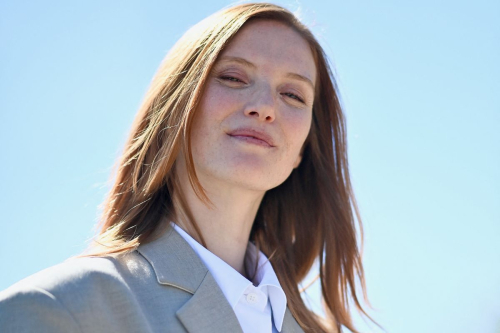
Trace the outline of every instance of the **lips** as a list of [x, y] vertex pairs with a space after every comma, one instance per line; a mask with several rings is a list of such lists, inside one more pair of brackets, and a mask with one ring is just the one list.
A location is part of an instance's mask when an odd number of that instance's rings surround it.
[[271, 136], [264, 132], [256, 129], [250, 128], [239, 128], [226, 133], [230, 136], [236, 139], [263, 146], [274, 147], [274, 142]]

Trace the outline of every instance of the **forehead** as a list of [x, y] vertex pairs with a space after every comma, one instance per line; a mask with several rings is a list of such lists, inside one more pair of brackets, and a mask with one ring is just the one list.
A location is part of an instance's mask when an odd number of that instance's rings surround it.
[[296, 31], [285, 24], [277, 21], [269, 20], [255, 20], [245, 24], [235, 36], [224, 50], [219, 57], [225, 56], [240, 57], [245, 59], [253, 63], [264, 70], [283, 70], [296, 72], [301, 75], [308, 77], [313, 82], [315, 82], [316, 76], [316, 67], [314, 59], [309, 43]]

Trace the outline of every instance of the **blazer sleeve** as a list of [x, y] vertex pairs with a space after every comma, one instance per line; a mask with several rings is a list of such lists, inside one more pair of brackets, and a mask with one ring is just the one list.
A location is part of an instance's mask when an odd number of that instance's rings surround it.
[[24, 288], [8, 289], [0, 293], [0, 332], [7, 333], [29, 333], [33, 332], [48, 333], [80, 333], [82, 332], [73, 316], [63, 304], [51, 293], [39, 287], [33, 286], [22, 286]]

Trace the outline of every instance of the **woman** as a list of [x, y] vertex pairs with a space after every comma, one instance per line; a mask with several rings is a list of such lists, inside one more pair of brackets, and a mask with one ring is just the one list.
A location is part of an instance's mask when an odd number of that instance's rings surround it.
[[[202, 21], [187, 32], [165, 58], [138, 113], [118, 166], [116, 178], [104, 206], [101, 231], [89, 252], [78, 258], [48, 269], [24, 280], [3, 292], [0, 298], [0, 331], [9, 332], [334, 332], [345, 327], [355, 332], [349, 310], [349, 297], [362, 312], [355, 286], [356, 277], [363, 283], [363, 272], [356, 237], [354, 214], [357, 210], [350, 183], [347, 162], [344, 119], [332, 75], [320, 46], [311, 33], [287, 10], [272, 4], [242, 4], [221, 11]], [[318, 258], [321, 284], [327, 319], [320, 319], [305, 307], [298, 286]]]

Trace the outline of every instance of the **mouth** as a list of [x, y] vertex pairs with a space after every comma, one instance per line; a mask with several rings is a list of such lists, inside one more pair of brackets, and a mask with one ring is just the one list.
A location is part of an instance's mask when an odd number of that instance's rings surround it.
[[227, 133], [231, 137], [240, 141], [264, 147], [270, 148], [274, 147], [274, 143], [271, 136], [264, 132], [249, 128], [240, 128]]

